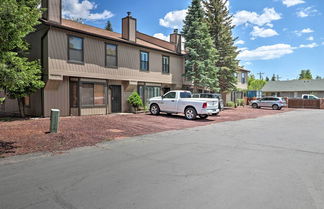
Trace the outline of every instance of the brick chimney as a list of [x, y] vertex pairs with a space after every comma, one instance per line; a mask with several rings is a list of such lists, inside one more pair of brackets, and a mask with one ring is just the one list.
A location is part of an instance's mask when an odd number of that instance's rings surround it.
[[128, 15], [122, 19], [122, 38], [133, 42], [136, 42], [136, 38], [137, 24], [137, 20], [131, 16], [131, 12], [127, 12]]
[[62, 0], [41, 0], [41, 7], [46, 9], [46, 10], [43, 14], [43, 19], [44, 19], [50, 22], [53, 22], [61, 24], [62, 10]]
[[174, 29], [174, 31], [171, 35], [170, 33], [170, 42], [174, 44], [175, 44], [176, 48], [176, 52], [179, 53], [181, 53], [182, 47], [182, 41], [181, 34], [179, 34], [178, 29]]

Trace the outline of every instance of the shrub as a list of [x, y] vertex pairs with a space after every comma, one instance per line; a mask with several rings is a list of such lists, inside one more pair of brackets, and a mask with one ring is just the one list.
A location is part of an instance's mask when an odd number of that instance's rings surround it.
[[5, 100], [5, 97], [0, 97], [0, 104], [3, 104]]
[[143, 106], [143, 104], [142, 100], [137, 92], [133, 92], [128, 98], [127, 102], [135, 109], [136, 112], [138, 108], [142, 106]]
[[244, 99], [237, 99], [237, 106], [244, 106]]
[[226, 104], [227, 107], [234, 107], [235, 105], [235, 103], [231, 101], [228, 101]]

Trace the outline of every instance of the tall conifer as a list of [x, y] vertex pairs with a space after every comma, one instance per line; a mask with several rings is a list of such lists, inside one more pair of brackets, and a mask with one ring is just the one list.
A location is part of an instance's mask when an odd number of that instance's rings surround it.
[[193, 82], [194, 90], [195, 92], [199, 88], [207, 88], [211, 90], [217, 91], [218, 83], [217, 75], [218, 69], [215, 64], [217, 60], [218, 56], [217, 50], [214, 48], [214, 44], [209, 32], [208, 26], [204, 17], [204, 12], [202, 7], [201, 0], [193, 0], [191, 4], [188, 9], [187, 15], [184, 22], [183, 35], [186, 41], [185, 44], [186, 55], [185, 68], [185, 77]]
[[216, 65], [219, 69], [217, 76], [219, 83], [220, 92], [224, 93], [228, 91], [234, 90], [237, 82], [236, 71], [239, 67], [239, 60], [236, 59], [238, 54], [237, 48], [234, 44], [236, 38], [233, 38], [232, 31], [234, 27], [232, 24], [232, 17], [229, 13], [229, 9], [226, 5], [228, 4], [228, 0], [204, 0], [205, 12], [205, 17], [209, 27], [209, 31], [214, 43], [214, 47], [215, 47], [219, 54], [219, 59], [217, 60]]

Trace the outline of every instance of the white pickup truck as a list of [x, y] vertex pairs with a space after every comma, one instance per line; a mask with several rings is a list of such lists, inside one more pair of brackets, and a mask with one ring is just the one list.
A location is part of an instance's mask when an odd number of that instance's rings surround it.
[[192, 98], [192, 95], [190, 91], [183, 91], [180, 90], [176, 91], [171, 91], [160, 97], [154, 97], [149, 100], [150, 104], [149, 105], [151, 114], [157, 115], [161, 112], [165, 112], [170, 114], [173, 113], [184, 113], [186, 119], [191, 120], [196, 119], [197, 116], [204, 119], [210, 115], [219, 113], [218, 104], [218, 99], [200, 98]]
[[310, 100], [319, 99], [317, 96], [310, 94], [303, 94], [302, 97], [302, 99]]

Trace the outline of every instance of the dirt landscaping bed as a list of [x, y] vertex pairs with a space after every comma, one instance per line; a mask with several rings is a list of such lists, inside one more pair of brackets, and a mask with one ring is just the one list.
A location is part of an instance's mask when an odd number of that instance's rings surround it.
[[276, 111], [265, 109], [253, 109], [249, 107], [243, 108], [229, 109], [222, 112], [220, 116], [213, 116], [206, 119], [198, 119], [190, 122], [180, 115], [167, 116], [167, 115], [154, 116], [147, 114], [119, 114], [98, 116], [64, 117], [60, 119], [60, 126], [59, 133], [55, 134], [48, 133], [49, 127], [49, 119], [45, 118], [25, 120], [17, 120], [0, 122], [0, 157], [4, 157], [37, 152], [58, 152], [78, 147], [94, 145], [100, 142], [134, 136], [147, 134], [171, 130], [176, 130], [180, 129], [206, 125], [221, 122], [238, 120], [257, 117], [290, 111], [293, 109], [284, 109], [280, 111]]

